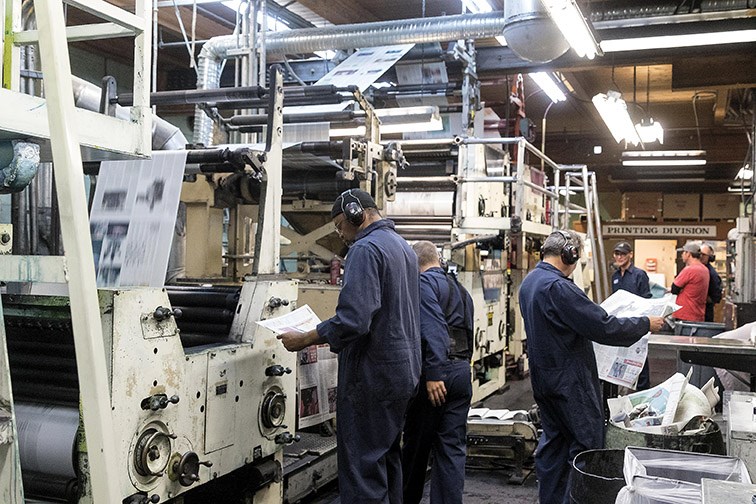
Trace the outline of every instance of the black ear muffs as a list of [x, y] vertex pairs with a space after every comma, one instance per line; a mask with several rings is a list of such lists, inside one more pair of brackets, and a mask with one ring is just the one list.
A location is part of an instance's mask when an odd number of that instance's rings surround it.
[[563, 238], [565, 242], [561, 250], [560, 255], [562, 262], [568, 265], [572, 265], [576, 263], [580, 258], [580, 254], [579, 249], [570, 243], [570, 238], [567, 234], [562, 231], [557, 231]]
[[[365, 220], [365, 211], [358, 198], [352, 194], [351, 189], [346, 191], [341, 195], [342, 201], [341, 207], [347, 221], [355, 227], [362, 225]], [[347, 196], [351, 197], [352, 201], [346, 202]]]
[[344, 212], [346, 220], [351, 224], [356, 227], [362, 225], [365, 219], [365, 214], [364, 210], [358, 200], [354, 202], [349, 202], [344, 205]]

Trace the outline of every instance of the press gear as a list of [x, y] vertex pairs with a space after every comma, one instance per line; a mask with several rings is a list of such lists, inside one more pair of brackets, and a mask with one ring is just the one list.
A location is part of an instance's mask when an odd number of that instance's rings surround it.
[[[470, 361], [472, 357], [473, 339], [473, 334], [472, 330], [465, 327], [456, 327], [450, 326], [447, 322], [447, 328], [449, 336], [449, 354], [448, 356], [450, 360], [465, 360]], [[452, 289], [456, 289], [459, 294], [463, 304], [463, 308], [465, 316], [465, 324], [468, 325], [467, 314], [468, 303], [466, 293], [464, 289], [453, 274], [446, 273], [446, 277], [449, 290], [444, 308], [444, 314], [446, 321], [450, 320], [453, 310], [451, 305], [452, 295]]]

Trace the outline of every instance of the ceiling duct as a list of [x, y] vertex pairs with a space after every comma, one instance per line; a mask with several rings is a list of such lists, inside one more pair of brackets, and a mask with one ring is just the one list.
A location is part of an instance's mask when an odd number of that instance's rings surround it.
[[543, 7], [540, 0], [506, 0], [504, 4], [505, 19], [504, 36], [507, 42], [507, 46], [519, 57], [525, 60], [537, 63], [543, 63], [551, 61], [564, 54], [571, 47]]

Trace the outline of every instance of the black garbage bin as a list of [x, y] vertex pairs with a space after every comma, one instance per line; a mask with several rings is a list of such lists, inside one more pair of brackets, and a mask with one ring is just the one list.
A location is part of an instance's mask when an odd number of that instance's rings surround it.
[[616, 449], [600, 449], [598, 450], [589, 450], [579, 453], [572, 462], [572, 472], [570, 480], [570, 496], [572, 504], [614, 504], [618, 493], [625, 485], [623, 472], [624, 456], [624, 450]]

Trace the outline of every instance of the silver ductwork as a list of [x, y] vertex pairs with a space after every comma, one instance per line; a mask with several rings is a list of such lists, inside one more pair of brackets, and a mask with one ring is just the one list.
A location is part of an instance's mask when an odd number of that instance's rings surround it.
[[[348, 49], [410, 43], [426, 43], [475, 38], [501, 36], [507, 22], [501, 12], [491, 13], [414, 19], [302, 29], [267, 34], [265, 41], [266, 53], [274, 54], [310, 53], [314, 51]], [[239, 42], [244, 39], [236, 35], [211, 38], [204, 46], [198, 57], [198, 72], [197, 89], [211, 89], [219, 87], [222, 62], [231, 50], [239, 48]], [[194, 144], [211, 145], [213, 121], [198, 107], [195, 113]]]
[[[155, 115], [152, 116], [152, 150], [184, 150], [188, 141], [179, 128], [162, 119]], [[72, 81], [75, 105], [80, 108], [93, 111], [100, 111], [101, 88], [96, 85], [74, 76]], [[116, 117], [121, 119], [130, 120], [130, 108], [116, 105]]]

